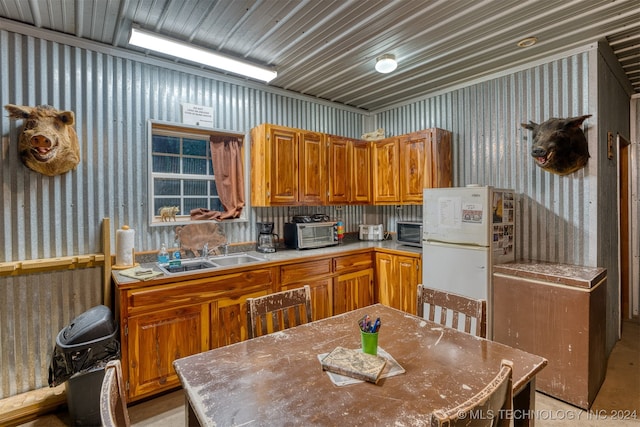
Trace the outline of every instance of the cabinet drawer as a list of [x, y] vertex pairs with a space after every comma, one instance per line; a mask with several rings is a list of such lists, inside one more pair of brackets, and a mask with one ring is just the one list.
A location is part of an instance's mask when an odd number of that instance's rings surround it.
[[326, 276], [331, 274], [331, 259], [324, 259], [322, 260], [306, 262], [298, 264], [283, 266], [281, 268], [281, 284], [293, 283], [303, 281], [316, 276]]
[[254, 270], [209, 277], [191, 280], [137, 290], [129, 291], [128, 296], [128, 315], [136, 314], [140, 311], [151, 311], [171, 305], [184, 305], [197, 303], [222, 297], [236, 298], [248, 293], [264, 289], [270, 289], [273, 281], [271, 269]]
[[334, 259], [334, 272], [339, 273], [348, 271], [353, 270], [359, 270], [371, 268], [373, 267], [373, 262], [371, 253], [364, 254], [351, 255], [335, 258]]

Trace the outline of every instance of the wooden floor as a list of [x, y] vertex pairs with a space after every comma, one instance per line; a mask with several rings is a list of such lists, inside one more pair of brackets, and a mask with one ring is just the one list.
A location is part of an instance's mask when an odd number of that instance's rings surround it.
[[[535, 426], [540, 427], [561, 427], [568, 426], [605, 427], [609, 426], [622, 427], [640, 426], [640, 324], [636, 320], [624, 322], [622, 338], [616, 345], [609, 359], [606, 378], [589, 413], [541, 393], [536, 393], [536, 417]], [[182, 391], [177, 391], [128, 407], [133, 427], [146, 426], [172, 427], [185, 425], [184, 412], [184, 399]], [[57, 427], [69, 425], [68, 413], [61, 412], [39, 418], [21, 426], [46, 426]]]

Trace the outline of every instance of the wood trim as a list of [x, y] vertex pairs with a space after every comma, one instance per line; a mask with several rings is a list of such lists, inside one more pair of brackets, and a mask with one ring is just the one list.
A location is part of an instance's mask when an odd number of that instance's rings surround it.
[[618, 170], [619, 180], [619, 215], [620, 227], [619, 231], [620, 271], [620, 313], [621, 319], [626, 319], [630, 318], [630, 256], [631, 247], [630, 242], [631, 231], [630, 224], [630, 211], [631, 201], [629, 197], [630, 193], [630, 180], [631, 172], [629, 168], [630, 144], [625, 138], [618, 134], [617, 139], [619, 162]]
[[52, 388], [48, 387], [30, 391], [0, 400], [0, 425], [18, 425], [36, 419], [38, 416], [53, 412], [60, 406], [66, 403], [66, 386], [63, 384]]
[[151, 125], [153, 130], [159, 130], [183, 134], [203, 135], [208, 136], [212, 135], [217, 136], [226, 136], [235, 137], [244, 140], [244, 134], [238, 132], [219, 130], [208, 128], [201, 128], [193, 126], [179, 125], [164, 123], [152, 122]]
[[100, 266], [104, 264], [105, 260], [104, 254], [86, 254], [82, 255], [78, 255], [61, 257], [19, 261], [13, 261], [0, 263], [0, 275], [5, 276], [16, 276], [40, 272], [65, 269], [87, 268]]
[[103, 304], [112, 309], [112, 282], [111, 280], [112, 264], [110, 240], [110, 218], [104, 218], [102, 226], [102, 242], [104, 258], [103, 279]]

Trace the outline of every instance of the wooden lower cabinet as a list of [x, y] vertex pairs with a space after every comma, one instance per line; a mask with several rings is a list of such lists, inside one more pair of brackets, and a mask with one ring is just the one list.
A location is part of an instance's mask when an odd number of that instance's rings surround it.
[[376, 253], [376, 264], [377, 300], [379, 303], [405, 311], [412, 314], [416, 314], [417, 296], [417, 286], [421, 280], [421, 264], [419, 256], [415, 257], [398, 255], [382, 252]]
[[246, 305], [246, 299], [264, 296], [271, 292], [266, 289], [262, 289], [256, 292], [217, 299], [210, 304], [210, 324], [216, 326], [211, 328], [211, 335], [210, 348], [215, 348], [239, 342], [248, 339]]
[[119, 290], [119, 306], [121, 329], [123, 375], [127, 390], [128, 401], [134, 401], [180, 386], [172, 364], [174, 360], [211, 349], [247, 339], [246, 320], [246, 299], [273, 293], [273, 270], [268, 269], [247, 270], [219, 276], [179, 281], [157, 285], [143, 286], [131, 289]]
[[128, 334], [127, 338], [128, 348], [129, 396], [145, 395], [166, 388], [171, 388], [179, 385], [179, 380], [171, 363], [176, 359], [208, 350], [209, 322], [209, 313], [208, 304], [200, 304], [184, 307], [172, 308], [147, 314], [132, 317], [128, 319]]
[[337, 274], [333, 282], [334, 315], [341, 314], [362, 307], [370, 305], [374, 303], [374, 274], [372, 254], [370, 253], [345, 256], [334, 258], [334, 270]]
[[321, 260], [309, 261], [280, 267], [280, 274], [281, 290], [286, 290], [298, 288], [308, 284], [311, 289], [311, 299], [313, 320], [317, 320], [328, 317], [333, 316], [332, 274], [331, 259], [323, 259]]
[[[313, 319], [317, 320], [373, 304], [377, 301], [415, 314], [416, 289], [420, 276], [420, 258], [380, 252], [368, 251], [335, 257], [330, 257], [255, 269], [246, 268], [216, 276], [178, 279], [174, 282], [163, 281], [126, 284], [118, 290], [118, 308], [121, 330], [123, 374], [130, 403], [180, 386], [172, 364], [174, 360], [211, 349], [247, 340], [246, 298], [266, 295], [275, 291], [297, 288], [308, 284], [312, 292]], [[379, 291], [373, 290], [377, 279]]]
[[333, 294], [334, 302], [334, 315], [340, 314], [373, 304], [374, 299], [373, 294], [374, 269], [370, 268], [360, 271], [348, 273], [337, 276], [334, 280], [334, 290]]

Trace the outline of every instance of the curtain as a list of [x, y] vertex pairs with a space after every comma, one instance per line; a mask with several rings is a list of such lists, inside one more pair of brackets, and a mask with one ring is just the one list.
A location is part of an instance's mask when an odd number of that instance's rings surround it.
[[210, 145], [214, 174], [219, 197], [224, 208], [224, 212], [210, 210], [202, 208], [194, 209], [190, 212], [191, 219], [196, 220], [201, 220], [210, 219], [221, 220], [240, 217], [245, 202], [244, 195], [243, 161], [242, 156], [242, 144], [239, 138], [227, 136], [211, 136], [210, 138]]

